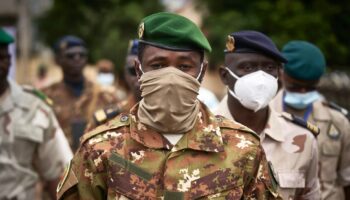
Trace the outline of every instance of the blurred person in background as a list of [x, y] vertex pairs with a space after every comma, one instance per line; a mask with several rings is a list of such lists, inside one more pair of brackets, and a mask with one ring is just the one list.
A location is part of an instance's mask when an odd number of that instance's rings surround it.
[[103, 90], [106, 90], [111, 93], [115, 94], [117, 99], [120, 100], [125, 99], [126, 93], [124, 88], [119, 86], [119, 81], [115, 73], [115, 67], [112, 61], [107, 59], [100, 59], [96, 64], [98, 71], [98, 73], [96, 79], [97, 83], [100, 85]]
[[284, 199], [305, 199], [316, 200], [320, 199], [320, 190], [319, 181], [317, 176], [318, 160], [317, 142], [311, 131], [316, 135], [318, 130], [315, 126], [310, 130], [311, 125], [297, 119], [290, 115], [278, 113], [269, 107], [268, 104], [277, 93], [278, 85], [278, 73], [280, 68], [286, 61], [271, 39], [262, 33], [254, 31], [241, 31], [230, 34], [227, 40], [225, 52], [225, 67], [220, 68], [221, 79], [228, 88], [228, 95], [225, 96], [214, 113], [236, 121], [247, 126], [259, 134], [262, 145], [266, 153], [267, 160], [271, 162], [275, 171], [276, 177], [279, 183], [279, 192]]
[[126, 84], [127, 94], [125, 100], [124, 100], [117, 104], [112, 106], [111, 108], [97, 110], [94, 114], [94, 122], [89, 125], [88, 130], [90, 130], [95, 127], [104, 123], [108, 120], [113, 118], [119, 114], [123, 112], [127, 113], [137, 103], [142, 99], [141, 94], [139, 80], [138, 82], [136, 71], [134, 67], [135, 61], [139, 59], [137, 58], [139, 42], [137, 39], [129, 40], [129, 45], [125, 62], [124, 69], [124, 80]]
[[8, 51], [8, 45], [13, 42], [13, 38], [0, 28], [0, 189], [0, 199], [4, 200], [11, 199], [21, 200], [28, 199], [35, 199], [37, 195], [35, 186], [41, 181], [49, 193], [52, 199], [55, 199], [55, 193], [57, 184], [60, 176], [65, 166], [73, 156], [72, 152], [51, 108], [49, 99], [40, 92], [32, 88], [19, 86], [15, 81], [6, 78], [9, 72], [11, 56]]
[[326, 68], [326, 63], [324, 55], [318, 47], [306, 41], [291, 41], [283, 47], [282, 52], [288, 61], [284, 66], [281, 75], [281, 79], [283, 84], [283, 88], [276, 97], [271, 104], [273, 108], [280, 112], [285, 111], [301, 117], [316, 124], [320, 129], [320, 133], [317, 139], [318, 140], [320, 167], [319, 177], [321, 183], [322, 199], [327, 200], [339, 200], [350, 199], [350, 193], [349, 189], [350, 181], [350, 124], [346, 117], [339, 111], [330, 106], [329, 102], [317, 92], [317, 85]]
[[97, 85], [86, 79], [83, 74], [83, 70], [87, 63], [87, 57], [88, 53], [84, 41], [78, 37], [69, 35], [59, 39], [54, 46], [55, 58], [56, 63], [60, 66], [63, 72], [63, 80], [44, 89], [44, 92], [55, 102], [53, 107], [59, 122], [74, 152], [76, 150], [79, 144], [79, 139], [93, 115], [93, 114], [97, 109], [104, 108], [117, 103], [118, 101], [115, 95], [103, 90]]
[[37, 74], [36, 81], [34, 83], [35, 88], [40, 89], [47, 87], [49, 84], [48, 76], [46, 75], [48, 75], [48, 71], [47, 66], [43, 65], [45, 64], [40, 64], [37, 70]]

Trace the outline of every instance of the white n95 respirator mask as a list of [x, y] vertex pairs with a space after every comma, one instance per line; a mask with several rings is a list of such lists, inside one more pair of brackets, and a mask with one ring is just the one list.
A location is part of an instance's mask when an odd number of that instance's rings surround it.
[[256, 112], [261, 109], [266, 107], [276, 94], [278, 89], [278, 83], [276, 78], [269, 74], [261, 70], [251, 73], [241, 77], [239, 77], [235, 74], [228, 68], [226, 66], [226, 70], [227, 70], [231, 76], [237, 80], [234, 86], [233, 91], [229, 86], [228, 90], [230, 95], [237, 99], [245, 108], [252, 110]]

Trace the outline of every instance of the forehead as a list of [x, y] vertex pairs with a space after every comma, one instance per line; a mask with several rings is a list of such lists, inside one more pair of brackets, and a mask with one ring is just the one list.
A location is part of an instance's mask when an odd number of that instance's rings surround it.
[[226, 53], [225, 56], [225, 62], [229, 64], [244, 62], [272, 62], [279, 63], [276, 60], [263, 54], [257, 53]]
[[148, 45], [147, 45], [144, 50], [143, 55], [143, 60], [148, 60], [160, 58], [158, 59], [172, 59], [176, 58], [191, 59], [200, 61], [201, 56], [199, 52], [195, 51], [177, 51], [160, 48], [154, 46]]

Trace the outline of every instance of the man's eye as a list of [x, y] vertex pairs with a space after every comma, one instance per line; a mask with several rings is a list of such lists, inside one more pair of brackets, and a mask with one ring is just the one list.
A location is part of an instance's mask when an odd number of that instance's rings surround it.
[[278, 65], [270, 64], [268, 65], [263, 66], [263, 70], [266, 71], [272, 71], [277, 70], [278, 67], [276, 66]]
[[179, 66], [179, 69], [183, 71], [189, 70], [191, 67], [190, 65], [183, 64]]
[[154, 64], [150, 65], [153, 69], [160, 69], [164, 67], [162, 64]]
[[251, 65], [243, 65], [242, 68], [243, 70], [248, 71], [253, 71], [254, 69], [255, 68]]

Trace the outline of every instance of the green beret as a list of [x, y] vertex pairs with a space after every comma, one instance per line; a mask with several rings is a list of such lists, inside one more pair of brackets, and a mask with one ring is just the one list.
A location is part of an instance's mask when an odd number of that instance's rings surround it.
[[325, 71], [326, 63], [325, 58], [323, 54], [319, 48], [312, 44], [308, 42], [304, 41], [292, 41], [283, 46], [282, 52], [283, 56], [288, 60], [284, 67], [284, 72], [293, 78], [300, 80], [318, 80], [322, 76]]
[[138, 35], [141, 42], [162, 48], [173, 50], [197, 50], [211, 52], [211, 47], [208, 41], [204, 35], [198, 27], [193, 22], [186, 18], [182, 16], [176, 14], [165, 12], [161, 12], [150, 15], [144, 18], [139, 26]]
[[14, 40], [12, 36], [11, 36], [1, 28], [0, 29], [0, 44], [9, 44], [13, 42], [14, 42]]

